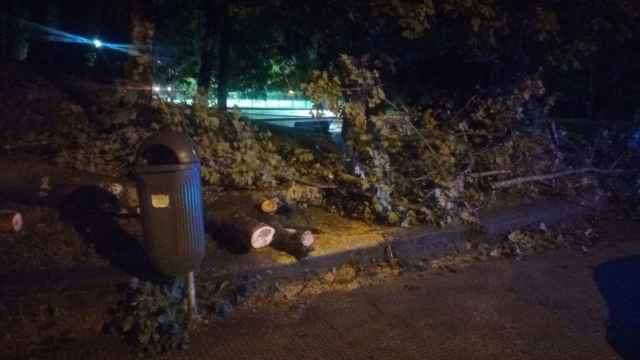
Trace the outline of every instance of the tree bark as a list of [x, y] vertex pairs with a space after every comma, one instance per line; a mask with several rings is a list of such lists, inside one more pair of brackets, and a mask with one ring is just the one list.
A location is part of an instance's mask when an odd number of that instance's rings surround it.
[[219, 241], [225, 242], [232, 248], [241, 251], [260, 248], [270, 245], [273, 240], [276, 231], [273, 227], [259, 221], [244, 212], [240, 209], [220, 209], [211, 211], [207, 214], [207, 223], [213, 225], [214, 229]]
[[276, 224], [271, 224], [275, 229], [276, 234], [272, 244], [275, 249], [283, 251], [299, 259], [306, 257], [313, 250], [312, 246], [315, 240], [313, 233], [309, 230], [300, 230], [284, 228]]
[[289, 228], [282, 225], [274, 215], [265, 215], [262, 219], [263, 221], [271, 226], [275, 229], [275, 236], [273, 240], [272, 247], [278, 250], [286, 252], [294, 256], [299, 259], [306, 257], [313, 249], [312, 246], [315, 240], [313, 233], [308, 229]]

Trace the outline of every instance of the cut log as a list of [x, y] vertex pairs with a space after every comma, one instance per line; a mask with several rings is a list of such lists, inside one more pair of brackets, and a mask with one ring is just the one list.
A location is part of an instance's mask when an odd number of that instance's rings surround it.
[[279, 205], [280, 202], [278, 198], [271, 198], [263, 201], [262, 200], [261, 206], [261, 210], [265, 213], [270, 214], [274, 214], [278, 211]]
[[276, 230], [272, 227], [258, 220], [260, 202], [263, 197], [256, 194], [248, 193], [228, 193], [211, 203], [207, 213], [207, 223], [212, 226], [214, 234], [217, 240], [226, 245], [229, 249], [234, 250], [244, 251], [261, 248], [270, 245], [273, 240]]
[[242, 242], [248, 235], [245, 229], [259, 225], [269, 227], [274, 232], [266, 234], [270, 236], [269, 242], [272, 247], [290, 254], [298, 258], [303, 258], [311, 251], [314, 240], [313, 232], [308, 227], [286, 226], [280, 221], [279, 217], [270, 213], [273, 205], [280, 206], [280, 201], [278, 197], [269, 197], [266, 201], [264, 196], [252, 196], [248, 194], [226, 194], [210, 205], [215, 216], [210, 217], [210, 222], [218, 229], [223, 228], [222, 234], [215, 234], [221, 242]]
[[272, 243], [276, 231], [273, 227], [258, 221], [254, 218], [249, 216], [241, 211], [214, 211], [207, 215], [207, 222], [213, 226], [220, 241], [234, 246], [231, 247], [245, 250], [253, 248], [256, 249], [268, 246]]
[[139, 204], [136, 186], [133, 181], [71, 169], [67, 169], [51, 165], [43, 161], [27, 157], [0, 157], [0, 168], [6, 169], [0, 173], [0, 195], [4, 198], [20, 202], [56, 207], [67, 205], [74, 201], [74, 206], [105, 211], [112, 213], [120, 213], [137, 214]]
[[308, 230], [297, 230], [295, 229], [282, 227], [279, 223], [274, 221], [269, 223], [274, 228], [276, 233], [272, 245], [276, 249], [286, 252], [300, 259], [306, 257], [313, 249], [313, 245], [315, 238], [312, 232]]
[[23, 229], [24, 223], [22, 215], [18, 212], [11, 210], [0, 210], [0, 233], [9, 233], [18, 232]]

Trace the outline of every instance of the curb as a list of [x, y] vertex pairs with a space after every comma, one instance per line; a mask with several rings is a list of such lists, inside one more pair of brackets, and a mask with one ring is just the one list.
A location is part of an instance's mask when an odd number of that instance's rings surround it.
[[[402, 256], [432, 258], [437, 258], [458, 253], [463, 249], [466, 241], [480, 237], [486, 242], [495, 243], [511, 231], [518, 229], [543, 223], [550, 226], [568, 220], [583, 217], [597, 212], [606, 209], [607, 205], [604, 194], [593, 193], [576, 200], [548, 200], [506, 208], [486, 211], [480, 214], [480, 230], [461, 225], [442, 228], [421, 227], [396, 230], [388, 233], [392, 238], [393, 251]], [[347, 252], [321, 257], [311, 257], [299, 263], [284, 269], [275, 268], [270, 271], [275, 275], [299, 275], [312, 271], [325, 271], [341, 264], [353, 257], [382, 256], [384, 249], [383, 243], [377, 246], [352, 250]]]
[[[481, 232], [473, 231], [468, 226], [454, 226], [442, 229], [423, 227], [382, 231], [381, 235], [392, 237], [393, 251], [402, 256], [430, 258], [436, 258], [460, 252], [467, 240], [481, 236], [485, 241], [494, 242], [510, 231], [544, 222], [549, 226], [562, 221], [591, 214], [606, 208], [606, 202], [601, 194], [591, 194], [577, 201], [561, 200], [549, 200], [507, 208], [486, 211], [480, 215]], [[264, 278], [283, 277], [299, 277], [313, 271], [320, 272], [329, 270], [353, 258], [382, 256], [385, 242], [380, 242], [376, 244], [320, 256], [311, 256], [298, 262], [287, 264], [278, 263], [272, 257], [274, 250], [256, 251], [241, 255], [221, 255], [225, 261], [214, 258], [207, 262], [215, 264], [202, 272], [205, 278], [210, 279], [251, 275], [259, 275]], [[132, 276], [111, 266], [105, 267], [81, 267], [55, 272], [50, 271], [24, 274], [13, 274], [0, 276], [0, 287], [5, 294], [10, 293], [9, 299], [15, 300], [48, 292], [65, 293], [113, 289], [115, 284], [128, 280]]]

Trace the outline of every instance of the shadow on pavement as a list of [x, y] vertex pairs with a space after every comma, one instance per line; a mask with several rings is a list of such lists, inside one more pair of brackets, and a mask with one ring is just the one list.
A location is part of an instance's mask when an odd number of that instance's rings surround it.
[[599, 290], [606, 301], [608, 309], [607, 341], [624, 359], [640, 359], [640, 254], [628, 257], [620, 258], [598, 265], [595, 270], [594, 278]]
[[123, 229], [112, 214], [105, 211], [110, 205], [117, 209], [117, 202], [114, 196], [107, 191], [93, 186], [80, 187], [66, 199], [61, 209], [61, 216], [62, 220], [72, 225], [87, 244], [92, 244], [99, 255], [109, 259], [113, 266], [128, 274], [144, 280], [162, 281], [164, 277], [155, 271], [138, 239], [132, 236]]

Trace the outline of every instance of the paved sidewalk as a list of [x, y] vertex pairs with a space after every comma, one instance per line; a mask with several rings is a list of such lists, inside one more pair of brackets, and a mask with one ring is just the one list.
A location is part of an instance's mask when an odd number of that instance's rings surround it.
[[[169, 357], [195, 359], [508, 359], [640, 359], [640, 223], [613, 223], [603, 229], [603, 240], [588, 253], [577, 250], [562, 250], [517, 261], [504, 260], [474, 265], [456, 273], [407, 275], [384, 284], [347, 293], [329, 293], [310, 300], [305, 304], [293, 304], [284, 308], [269, 308], [259, 313], [239, 312], [227, 320], [214, 322], [194, 339], [190, 351]], [[126, 357], [128, 351], [114, 338], [105, 337], [66, 347], [55, 354], [55, 358], [87, 359], [120, 359]]]

